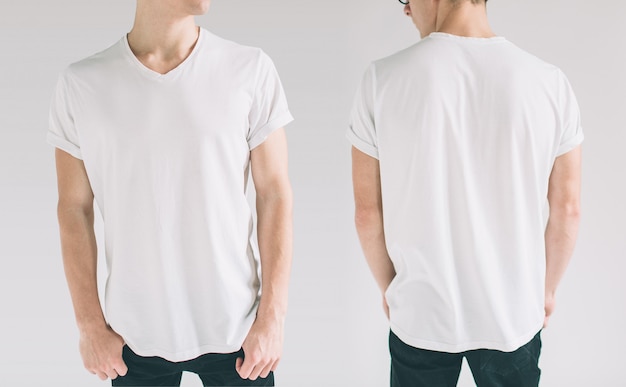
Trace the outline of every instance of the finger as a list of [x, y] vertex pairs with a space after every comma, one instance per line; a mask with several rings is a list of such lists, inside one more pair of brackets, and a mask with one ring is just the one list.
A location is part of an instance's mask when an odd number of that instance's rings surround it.
[[106, 370], [105, 373], [109, 379], [114, 380], [118, 375], [116, 371], [112, 368]]
[[270, 372], [272, 371], [273, 364], [271, 363], [264, 368], [263, 369], [259, 375], [260, 377], [264, 379], [268, 377]]
[[98, 377], [102, 380], [103, 380], [103, 381], [107, 379], [107, 375], [104, 373], [100, 371], [97, 371], [95, 372]]
[[242, 379], [248, 379], [250, 375], [253, 370], [255, 365], [251, 359], [251, 357], [248, 357], [244, 358], [240, 367], [238, 371], [239, 374]]
[[264, 369], [265, 368], [265, 364], [257, 364], [253, 369], [248, 378], [248, 379], [252, 380], [256, 380], [260, 375]]
[[279, 359], [275, 361], [272, 366], [271, 369], [272, 372], [275, 372], [277, 368], [279, 363], [280, 363], [280, 359]]
[[235, 366], [237, 372], [239, 373], [243, 362], [243, 359], [239, 357], [235, 359], [237, 360], [236, 361]]
[[128, 368], [122, 358], [119, 358], [113, 365], [114, 370], [116, 371], [119, 376], [124, 376], [128, 373]]

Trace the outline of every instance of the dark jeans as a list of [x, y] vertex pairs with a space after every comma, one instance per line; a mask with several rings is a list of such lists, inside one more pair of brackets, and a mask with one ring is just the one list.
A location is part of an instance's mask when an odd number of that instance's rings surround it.
[[478, 387], [538, 387], [541, 372], [538, 366], [541, 344], [540, 332], [528, 343], [512, 352], [506, 352], [484, 349], [473, 350], [460, 353], [451, 353], [431, 351], [415, 348], [404, 343], [392, 332], [390, 332], [389, 343], [391, 358], [391, 387], [439, 387], [456, 386], [460, 374], [463, 356], [467, 360], [475, 381]]
[[243, 350], [234, 353], [224, 354], [206, 354], [191, 360], [180, 362], [172, 362], [159, 357], [143, 357], [134, 353], [128, 346], [124, 346], [122, 356], [128, 368], [127, 374], [123, 377], [119, 376], [112, 381], [112, 386], [180, 386], [182, 372], [186, 371], [198, 374], [204, 386], [274, 386], [274, 376], [271, 372], [267, 378], [258, 378], [254, 381], [241, 378], [235, 368], [236, 357], [243, 357]]

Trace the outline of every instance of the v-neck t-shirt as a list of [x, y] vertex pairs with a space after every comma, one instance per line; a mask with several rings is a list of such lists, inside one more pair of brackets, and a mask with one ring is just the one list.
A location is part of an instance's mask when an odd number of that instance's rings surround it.
[[178, 66], [166, 74], [160, 74], [144, 66], [133, 54], [125, 37], [106, 50], [71, 65], [61, 74], [51, 106], [47, 142], [83, 161], [104, 225], [104, 247], [108, 272], [105, 290], [106, 320], [132, 350], [143, 356], [158, 356], [173, 361], [189, 360], [205, 353], [227, 353], [239, 350], [254, 320], [260, 295], [259, 256], [252, 240], [253, 219], [246, 195], [251, 150], [263, 143], [269, 134], [293, 120], [274, 63], [262, 50], [230, 42], [200, 28], [197, 42], [188, 57]]

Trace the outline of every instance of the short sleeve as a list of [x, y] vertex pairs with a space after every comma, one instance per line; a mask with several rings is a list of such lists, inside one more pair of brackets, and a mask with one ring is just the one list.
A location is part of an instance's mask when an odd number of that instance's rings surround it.
[[67, 71], [59, 77], [56, 88], [51, 103], [49, 115], [49, 125], [46, 138], [47, 143], [64, 151], [79, 159], [83, 159], [80, 148], [78, 135], [75, 124], [73, 110], [71, 104], [72, 99], [68, 84], [68, 78]]
[[351, 114], [349, 127], [346, 135], [351, 144], [360, 151], [372, 157], [378, 159], [378, 148], [374, 115], [374, 88], [375, 86], [374, 65], [370, 65], [364, 76], [356, 94]]
[[270, 133], [277, 129], [282, 127], [292, 121], [293, 118], [289, 111], [285, 94], [276, 69], [272, 61], [265, 53], [261, 51], [260, 55], [256, 80], [256, 84], [251, 107], [248, 118], [249, 128], [247, 139], [248, 145], [251, 150], [263, 143]]
[[581, 123], [579, 107], [575, 96], [571, 86], [565, 75], [559, 69], [560, 105], [560, 118], [561, 128], [559, 144], [556, 155], [557, 157], [566, 153], [572, 150], [582, 143], [584, 138]]

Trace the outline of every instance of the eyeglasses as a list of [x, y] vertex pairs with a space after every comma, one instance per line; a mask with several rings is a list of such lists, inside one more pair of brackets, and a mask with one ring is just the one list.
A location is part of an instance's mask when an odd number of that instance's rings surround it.
[[404, 5], [408, 5], [409, 4], [409, 0], [399, 0], [400, 3]]

